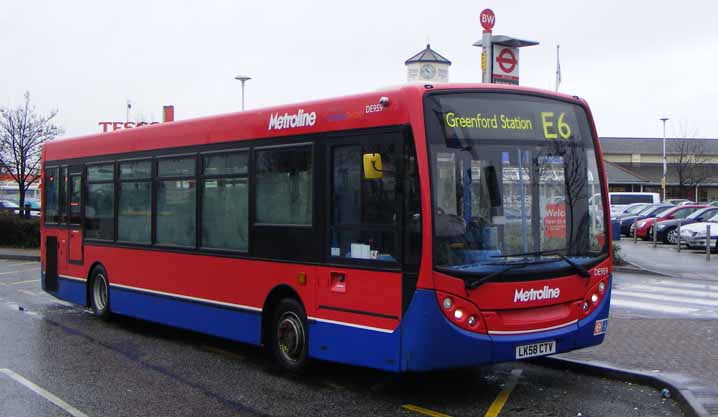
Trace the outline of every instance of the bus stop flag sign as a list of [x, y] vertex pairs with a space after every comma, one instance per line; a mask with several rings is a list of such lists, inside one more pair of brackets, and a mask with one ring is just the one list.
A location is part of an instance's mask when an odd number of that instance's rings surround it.
[[519, 53], [518, 48], [507, 47], [500, 45], [493, 45], [493, 82], [496, 83], [512, 84], [517, 85], [519, 84], [519, 70], [518, 61]]
[[480, 15], [480, 19], [481, 25], [485, 31], [491, 31], [495, 24], [495, 17], [494, 12], [490, 9], [484, 9]]

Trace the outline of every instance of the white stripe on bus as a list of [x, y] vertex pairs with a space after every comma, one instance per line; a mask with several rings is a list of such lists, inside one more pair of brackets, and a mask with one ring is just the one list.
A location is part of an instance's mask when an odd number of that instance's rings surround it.
[[[237, 304], [223, 302], [201, 298], [188, 296], [165, 292], [111, 283], [110, 286], [114, 287], [159, 295], [161, 295], [193, 301], [197, 301], [212, 304], [262, 312], [261, 308]], [[307, 319], [322, 322], [375, 331], [387, 333], [393, 333], [393, 330], [361, 325], [357, 324], [311, 317]]]
[[339, 325], [357, 328], [385, 333], [393, 333], [395, 330], [379, 328], [368, 326], [338, 321], [313, 317], [308, 317], [308, 319], [326, 323]]
[[59, 278], [83, 282], [86, 282], [86, 279], [81, 277], [77, 277], [65, 275], [58, 275]]
[[488, 333], [491, 334], [504, 335], [515, 334], [534, 333], [544, 331], [552, 330], [560, 328], [571, 325], [578, 322], [577, 319], [558, 325], [544, 328], [536, 329], [532, 329], [513, 331], [505, 331], [489, 330]]
[[159, 295], [169, 296], [170, 297], [202, 302], [212, 304], [243, 309], [248, 310], [260, 312], [263, 310], [260, 308], [244, 305], [229, 303], [213, 300], [201, 298], [182, 295], [178, 294], [147, 289], [111, 283], [109, 287], [114, 287]]

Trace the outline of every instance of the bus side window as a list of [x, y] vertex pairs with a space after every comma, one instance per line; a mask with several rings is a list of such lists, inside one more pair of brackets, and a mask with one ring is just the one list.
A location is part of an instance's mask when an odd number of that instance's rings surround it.
[[69, 223], [79, 225], [81, 221], [81, 202], [82, 180], [82, 176], [79, 174], [73, 174], [69, 176], [68, 187], [68, 193]]
[[58, 218], [60, 187], [59, 168], [49, 168], [45, 170], [44, 196], [44, 203], [45, 223], [56, 223]]
[[88, 165], [87, 172], [87, 195], [85, 213], [85, 237], [90, 238], [109, 240], [114, 240], [114, 164]]
[[249, 236], [248, 229], [249, 216], [248, 203], [249, 196], [248, 177], [248, 151], [240, 152], [226, 152], [209, 154], [202, 157], [201, 208], [201, 246], [206, 248], [248, 251]]
[[312, 203], [313, 199], [312, 184], [312, 146], [307, 146], [289, 148], [258, 150], [256, 156], [256, 223], [268, 225], [278, 225], [307, 226], [312, 225]]

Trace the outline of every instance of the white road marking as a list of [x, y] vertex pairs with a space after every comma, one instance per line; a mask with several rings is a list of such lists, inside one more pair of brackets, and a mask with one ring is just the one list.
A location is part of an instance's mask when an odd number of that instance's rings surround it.
[[718, 293], [712, 293], [708, 291], [692, 290], [683, 289], [675, 288], [670, 288], [660, 287], [649, 285], [642, 285], [630, 285], [619, 288], [634, 290], [639, 290], [653, 293], [657, 293], [671, 295], [685, 295], [694, 297], [705, 298], [718, 299]]
[[37, 268], [31, 268], [33, 269], [18, 270], [12, 271], [0, 272], [0, 275], [6, 275], [11, 274], [25, 272], [36, 271], [39, 269]]
[[11, 285], [17, 285], [29, 283], [40, 282], [40, 280], [38, 279], [35, 279], [31, 280], [27, 280], [14, 282], [8, 283]]
[[0, 368], [0, 372], [6, 375], [27, 388], [46, 399], [70, 414], [74, 417], [88, 417], [88, 416], [70, 405], [58, 397], [11, 370], [6, 368]]
[[14, 263], [8, 265], [10, 266], [17, 266], [33, 264], [38, 264], [38, 261], [32, 261], [30, 262], [26, 262]]
[[614, 290], [613, 295], [648, 299], [662, 301], [669, 301], [681, 303], [707, 306], [718, 307], [718, 300], [713, 300], [694, 298], [656, 294], [641, 292]]
[[[693, 283], [665, 280], [658, 280], [660, 281], [655, 281], [655, 285], [674, 288], [677, 287], [703, 289], [707, 291], [718, 291], [718, 285], [714, 285]], [[653, 285], [653, 282], [650, 283]]]
[[700, 311], [699, 309], [678, 307], [661, 304], [639, 302], [612, 298], [611, 303], [611, 307], [618, 307], [633, 308], [641, 310], [646, 310], [679, 314], [691, 314]]

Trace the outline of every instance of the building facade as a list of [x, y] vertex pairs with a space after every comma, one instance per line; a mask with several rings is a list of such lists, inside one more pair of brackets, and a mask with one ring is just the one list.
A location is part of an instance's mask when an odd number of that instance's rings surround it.
[[[718, 139], [681, 138], [666, 138], [666, 198], [685, 198], [695, 201], [707, 201], [718, 200]], [[600, 139], [610, 191], [627, 191], [662, 192], [661, 183], [663, 172], [663, 138], [656, 138], [605, 137]]]

